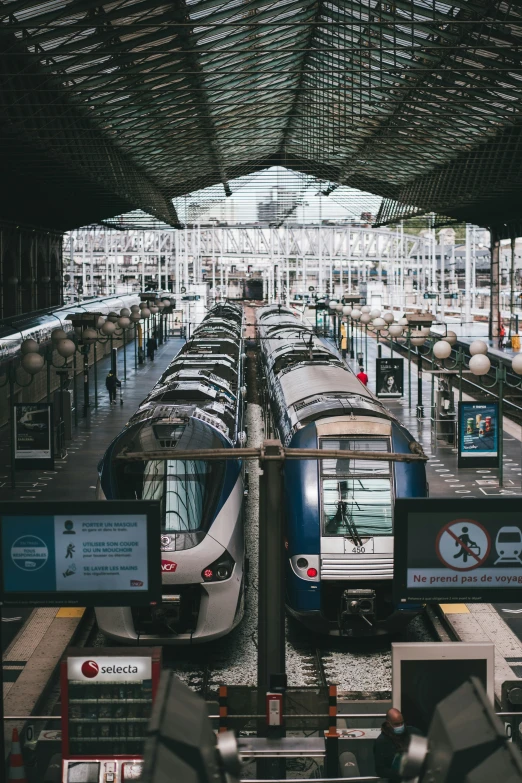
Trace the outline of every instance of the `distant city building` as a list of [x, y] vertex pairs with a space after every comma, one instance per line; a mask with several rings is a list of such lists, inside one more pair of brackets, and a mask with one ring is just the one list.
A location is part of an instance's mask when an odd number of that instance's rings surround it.
[[278, 186], [271, 188], [270, 199], [257, 203], [257, 217], [259, 222], [271, 224], [280, 222], [286, 218], [292, 215], [299, 203], [298, 197], [298, 193]]

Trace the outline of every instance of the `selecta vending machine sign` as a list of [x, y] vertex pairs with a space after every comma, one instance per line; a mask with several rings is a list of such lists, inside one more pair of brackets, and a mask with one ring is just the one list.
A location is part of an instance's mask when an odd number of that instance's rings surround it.
[[67, 658], [68, 680], [87, 680], [99, 682], [111, 682], [121, 680], [129, 681], [136, 680], [147, 680], [152, 678], [151, 657], [131, 657], [127, 656], [119, 658], [113, 657], [98, 656], [94, 658]]
[[62, 661], [61, 674], [63, 783], [75, 783], [82, 780], [98, 783], [123, 783], [136, 777], [141, 768], [146, 733], [161, 671], [161, 648], [128, 648], [102, 649], [103, 654], [99, 656], [100, 648], [70, 648]]

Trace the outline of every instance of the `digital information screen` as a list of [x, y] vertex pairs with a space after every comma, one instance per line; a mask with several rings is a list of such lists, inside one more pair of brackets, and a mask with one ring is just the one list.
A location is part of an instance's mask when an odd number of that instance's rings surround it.
[[522, 583], [522, 507], [519, 499], [509, 497], [497, 498], [448, 499], [428, 498], [398, 499], [395, 504], [394, 535], [395, 564], [394, 569], [394, 596], [397, 603], [414, 602], [519, 602]]
[[90, 502], [0, 503], [1, 601], [6, 606], [61, 606], [65, 605], [126, 606], [142, 606], [161, 602], [160, 523], [159, 503], [147, 501], [96, 501]]
[[459, 421], [458, 430], [459, 434], [458, 467], [498, 467], [499, 461], [498, 441], [499, 429], [499, 417], [498, 402], [483, 403], [479, 402], [460, 402], [459, 407]]

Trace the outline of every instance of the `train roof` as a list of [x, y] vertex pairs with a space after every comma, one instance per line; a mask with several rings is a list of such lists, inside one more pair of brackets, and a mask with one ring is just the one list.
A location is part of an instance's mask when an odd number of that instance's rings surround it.
[[317, 419], [331, 416], [353, 414], [379, 417], [389, 419], [394, 418], [370, 390], [361, 383], [341, 359], [334, 348], [314, 334], [311, 326], [304, 324], [288, 309], [273, 306], [260, 309], [258, 319], [261, 348], [272, 396], [279, 413], [278, 427], [287, 441], [295, 428]]
[[67, 331], [72, 331], [73, 327], [71, 322], [67, 320], [67, 315], [73, 312], [98, 312], [105, 315], [112, 311], [118, 311], [125, 307], [129, 308], [135, 304], [139, 304], [140, 298], [138, 294], [98, 298], [68, 305], [39, 312], [21, 315], [0, 321], [0, 362], [9, 360], [19, 355], [22, 342], [27, 339], [33, 339], [40, 343], [45, 344], [50, 340], [52, 331], [57, 328], [61, 328]]
[[[146, 423], [152, 424], [159, 418], [166, 422], [176, 422], [180, 419], [197, 418], [216, 429], [233, 444], [237, 439], [239, 400], [238, 377], [242, 377], [242, 346], [241, 329], [243, 314], [239, 307], [231, 305], [219, 305], [210, 311], [172, 362], [129, 422], [129, 426]], [[232, 321], [226, 320], [229, 315]]]
[[320, 395], [332, 395], [341, 394], [351, 396], [359, 396], [369, 399], [373, 399], [373, 395], [365, 388], [355, 376], [341, 367], [324, 363], [311, 362], [295, 368], [291, 372], [281, 373], [280, 381], [286, 404], [290, 406], [298, 402]]

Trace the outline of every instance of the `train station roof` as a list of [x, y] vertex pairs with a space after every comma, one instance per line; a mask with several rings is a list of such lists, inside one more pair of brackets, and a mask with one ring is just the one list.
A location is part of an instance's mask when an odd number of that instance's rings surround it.
[[0, 0], [0, 107], [3, 190], [0, 217], [27, 221], [62, 228], [93, 222], [137, 207], [174, 226], [179, 222], [171, 199], [219, 183], [228, 196], [233, 179], [276, 164], [353, 187], [384, 196], [379, 223], [429, 211], [440, 215], [500, 227], [508, 234], [517, 220], [522, 189], [522, 137], [521, 114], [522, 7], [519, 1], [355, 0], [119, 0]]

